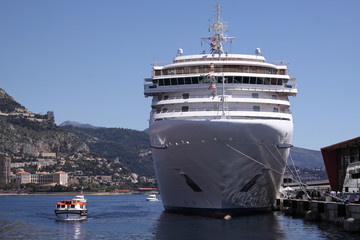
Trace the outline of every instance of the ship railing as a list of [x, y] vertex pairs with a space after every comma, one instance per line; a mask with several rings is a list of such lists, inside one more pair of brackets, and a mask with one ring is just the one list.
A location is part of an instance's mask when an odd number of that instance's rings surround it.
[[[222, 68], [215, 68], [215, 73], [221, 72], [242, 73], [248, 73], [263, 74], [288, 75], [288, 71], [282, 70], [284, 71], [277, 71], [269, 68], [260, 68], [256, 67], [256, 68], [247, 67], [235, 68], [224, 67]], [[188, 74], [209, 74], [209, 70], [207, 66], [202, 68], [187, 68], [181, 69], [173, 68], [153, 71], [153, 76], [166, 76]]]
[[[205, 95], [201, 96], [197, 95], [198, 96], [193, 96], [186, 98], [181, 97], [183, 96], [179, 96], [169, 97], [165, 99], [163, 98], [161, 99], [153, 98], [152, 102], [165, 101], [170, 100], [168, 101], [177, 100], [184, 100], [184, 101], [192, 99], [208, 99], [212, 100], [215, 98], [211, 95]], [[230, 96], [226, 96], [226, 98], [237, 99], [237, 98], [244, 99], [259, 99], [278, 100], [283, 100], [287, 101], [288, 100], [287, 97], [282, 96], [278, 96], [275, 98], [272, 96], [263, 96], [256, 98], [255, 98], [251, 96], [232, 95]], [[218, 100], [223, 96], [221, 95], [217, 95], [219, 96], [215, 97], [216, 101], [220, 101]]]
[[207, 55], [202, 56], [204, 57], [198, 58], [193, 58], [177, 60], [174, 60], [173, 63], [177, 63], [194, 62], [212, 61], [241, 61], [258, 62], [266, 62], [262, 59], [242, 58], [228, 57], [225, 55], [219, 59], [219, 57], [207, 57]]
[[[187, 111], [183, 111], [180, 109], [166, 109], [161, 111], [153, 110], [150, 112], [153, 114], [165, 114], [163, 113], [170, 114], [180, 113], [199, 112], [211, 112], [211, 111], [215, 112], [222, 111], [222, 108], [220, 107], [215, 109], [203, 108], [189, 108], [189, 110]], [[282, 110], [281, 112], [280, 108], [278, 111], [270, 110], [266, 110], [256, 111], [252, 108], [232, 109], [227, 108], [225, 112], [245, 112], [243, 111], [250, 112], [265, 112], [270, 113], [268, 112], [278, 113], [282, 113], [291, 114], [292, 112], [288, 109]]]

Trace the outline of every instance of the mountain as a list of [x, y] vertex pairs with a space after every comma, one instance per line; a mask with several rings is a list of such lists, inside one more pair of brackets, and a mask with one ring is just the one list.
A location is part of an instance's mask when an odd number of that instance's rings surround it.
[[59, 125], [60, 127], [71, 126], [81, 128], [91, 128], [95, 129], [98, 128], [102, 128], [104, 127], [100, 127], [94, 126], [90, 124], [85, 124], [74, 121], [66, 121], [64, 122]]
[[12, 156], [17, 156], [36, 157], [42, 152], [48, 152], [57, 153], [58, 157], [66, 156], [80, 152], [85, 153], [89, 152], [88, 146], [74, 134], [70, 133], [54, 124], [54, 118], [46, 115], [38, 114], [34, 114], [18, 103], [2, 89], [0, 89], [0, 152], [8, 154]]
[[73, 133], [85, 142], [89, 147], [91, 152], [111, 160], [117, 159], [132, 171], [142, 176], [155, 177], [148, 133], [141, 131], [133, 130], [129, 129], [115, 128], [81, 128], [68, 125], [61, 127]]
[[288, 159], [288, 164], [292, 166], [291, 157], [294, 161], [296, 166], [302, 167], [305, 168], [315, 168], [324, 167], [323, 157], [322, 159], [321, 151], [312, 150], [301, 148], [296, 147], [292, 147], [290, 151], [291, 154]]

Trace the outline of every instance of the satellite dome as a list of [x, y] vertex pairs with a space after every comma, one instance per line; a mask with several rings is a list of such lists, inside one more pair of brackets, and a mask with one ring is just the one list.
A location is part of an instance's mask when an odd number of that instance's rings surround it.
[[177, 56], [181, 56], [183, 53], [183, 49], [179, 48], [177, 51]]
[[255, 53], [257, 56], [260, 55], [262, 55], [261, 52], [260, 48], [256, 48]]

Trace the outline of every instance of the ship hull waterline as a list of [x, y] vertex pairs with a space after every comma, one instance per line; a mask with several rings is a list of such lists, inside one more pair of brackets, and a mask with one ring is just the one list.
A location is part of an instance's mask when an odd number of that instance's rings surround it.
[[56, 213], [57, 220], [62, 221], [73, 221], [86, 220], [87, 218], [87, 210], [73, 210], [69, 211], [65, 210], [55, 210], [55, 215]]
[[150, 126], [150, 136], [156, 176], [163, 204], [166, 211], [214, 216], [233, 215], [270, 210], [275, 202], [277, 193], [280, 186], [290, 148], [280, 148], [279, 145], [291, 144], [293, 128], [292, 121], [288, 120], [238, 119], [240, 120], [218, 119], [216, 120], [165, 120], [152, 122]]

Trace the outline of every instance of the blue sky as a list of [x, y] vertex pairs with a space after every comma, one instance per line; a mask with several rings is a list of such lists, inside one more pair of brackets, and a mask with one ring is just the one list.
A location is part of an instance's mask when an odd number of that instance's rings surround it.
[[[202, 51], [200, 37], [208, 37], [208, 19], [215, 16], [215, 1], [195, 0], [170, 1], [160, 0], [146, 1], [94, 0], [60, 1], [38, 0], [0, 0], [0, 87], [31, 111], [37, 113], [53, 110], [57, 124], [70, 120], [106, 127], [117, 127], [141, 130], [147, 129], [150, 109], [150, 98], [143, 98], [143, 78], [151, 76], [151, 63], [170, 63], [179, 47], [183, 48], [185, 54], [196, 54]], [[237, 38], [229, 52], [236, 53], [253, 54], [256, 48], [260, 48], [268, 61], [286, 60], [291, 76], [297, 78], [299, 95], [290, 99], [294, 118], [294, 131], [293, 144], [298, 147], [318, 150], [322, 147], [360, 136], [360, 117], [359, 104], [360, 78], [358, 74], [360, 67], [360, 0], [337, 1], [333, 0], [302, 1], [298, 0], [250, 0], [238, 1], [222, 0], [222, 18], [229, 23], [229, 35]]]

